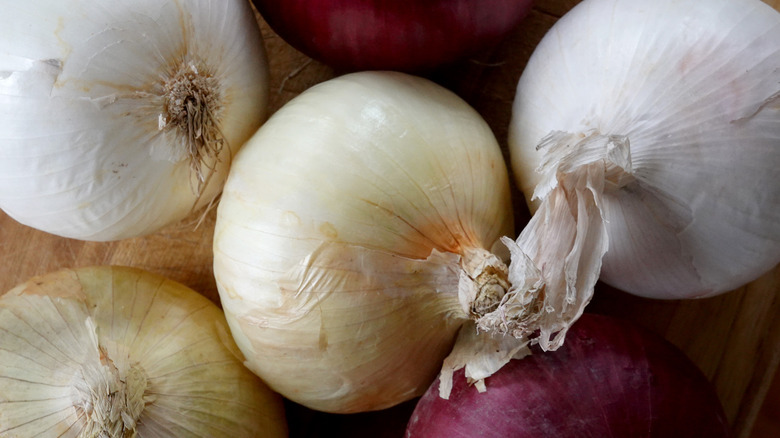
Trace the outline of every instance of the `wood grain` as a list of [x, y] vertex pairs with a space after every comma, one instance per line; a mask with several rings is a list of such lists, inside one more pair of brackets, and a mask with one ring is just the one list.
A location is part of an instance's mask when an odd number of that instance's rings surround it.
[[[631, 318], [661, 334], [685, 351], [714, 384], [737, 436], [747, 438], [780, 359], [780, 327], [776, 317], [780, 306], [780, 266], [759, 279], [733, 292], [709, 299], [690, 301], [656, 301], [633, 297], [600, 284], [589, 311]], [[147, 237], [105, 243], [85, 242], [57, 237], [21, 225], [0, 211], [0, 293], [31, 277], [66, 267], [113, 264], [135, 266], [163, 275], [191, 287], [219, 304], [211, 263], [211, 249], [215, 212], [211, 209]], [[481, 113], [492, 127], [506, 154], [505, 140], [515, 85], [534, 47], [557, 18], [576, 4], [576, 0], [539, 0], [533, 12], [505, 42], [480, 56], [427, 76], [458, 93]], [[292, 436], [317, 437], [327, 430], [345, 437], [363, 436], [370, 431], [374, 437], [400, 437], [413, 402], [384, 412], [339, 416], [314, 412], [293, 404], [288, 405]], [[271, 112], [275, 111], [301, 91], [341, 73], [308, 58], [288, 46], [260, 19], [271, 68]], [[528, 221], [528, 213], [519, 193], [514, 190], [518, 230]], [[766, 0], [778, 8], [780, 1]], [[195, 225], [202, 215], [203, 223]]]

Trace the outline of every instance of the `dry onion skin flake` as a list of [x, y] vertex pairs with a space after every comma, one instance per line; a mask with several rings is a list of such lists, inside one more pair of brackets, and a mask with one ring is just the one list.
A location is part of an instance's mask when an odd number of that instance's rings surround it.
[[260, 29], [249, 3], [241, 0], [89, 0], [74, 2], [32, 0], [7, 3], [0, 20], [4, 36], [0, 40], [0, 208], [18, 222], [59, 236], [94, 241], [116, 240], [152, 233], [209, 205], [221, 191], [232, 157], [266, 118], [268, 94], [268, 67]]
[[205, 297], [178, 283], [140, 269], [106, 266], [62, 270], [31, 279], [0, 296], [0, 437], [108, 437], [112, 438], [145, 437], [287, 437], [287, 429], [281, 397], [274, 393], [244, 366], [220, 309]]

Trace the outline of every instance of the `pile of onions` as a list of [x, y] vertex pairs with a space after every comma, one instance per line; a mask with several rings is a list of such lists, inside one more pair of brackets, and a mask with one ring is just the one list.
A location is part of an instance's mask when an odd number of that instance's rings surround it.
[[12, 3], [0, 16], [4, 36], [0, 40], [0, 208], [20, 223], [61, 236], [86, 240], [114, 240], [152, 233], [210, 204], [222, 189], [232, 156], [265, 119], [268, 90], [268, 68], [259, 27], [250, 4], [242, 0], [90, 0], [75, 2], [34, 0]]
[[676, 347], [658, 335], [627, 321], [599, 315], [585, 314], [570, 329], [565, 345], [554, 352], [541, 353], [510, 362], [486, 381], [488, 392], [480, 392], [467, 382], [463, 372], [457, 373], [449, 399], [440, 398], [437, 384], [433, 384], [417, 404], [407, 427], [406, 438], [537, 438], [542, 437], [573, 438], [582, 437], [681, 438], [697, 436], [715, 438], [730, 436], [730, 430], [721, 405], [711, 384], [694, 364]]
[[415, 71], [434, 69], [472, 55], [497, 43], [516, 27], [531, 9], [532, 0], [420, 0], [401, 2], [394, 0], [252, 0], [258, 10], [274, 31], [294, 47], [310, 57], [343, 70], [358, 70], [377, 69]]
[[282, 400], [242, 365], [241, 355], [231, 338], [223, 314], [215, 304], [193, 290], [155, 274], [134, 268], [101, 266], [59, 271], [33, 278], [0, 296], [0, 437], [163, 437], [287, 437], [287, 429]]
[[557, 349], [590, 300], [604, 264], [604, 279], [630, 292], [658, 298], [699, 297], [725, 292], [749, 281], [780, 262], [780, 188], [775, 177], [780, 164], [780, 45], [780, 14], [757, 0], [699, 2], [694, 0], [585, 0], [559, 21], [539, 44], [520, 80], [513, 109], [509, 143], [514, 173], [537, 213], [514, 241], [505, 166], [497, 142], [481, 117], [456, 96], [429, 81], [401, 73], [367, 72], [349, 74], [313, 87], [289, 102], [252, 138], [237, 157], [219, 208], [214, 241], [214, 272], [229, 324], [250, 368], [282, 394], [308, 407], [331, 412], [353, 412], [385, 408], [416, 396], [440, 367], [442, 395], [449, 393], [453, 372], [459, 369], [482, 390], [482, 381], [536, 343], [544, 351]]

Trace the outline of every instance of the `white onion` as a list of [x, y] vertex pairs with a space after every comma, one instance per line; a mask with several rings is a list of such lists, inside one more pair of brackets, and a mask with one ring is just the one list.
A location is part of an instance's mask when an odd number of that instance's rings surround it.
[[259, 27], [249, 4], [241, 0], [141, 0], [129, 2], [111, 0], [68, 2], [45, 0], [9, 2], [0, 17], [4, 36], [0, 41], [0, 208], [21, 223], [61, 236], [90, 240], [111, 240], [151, 233], [210, 203], [221, 189], [233, 154], [264, 120], [268, 90], [268, 69]]
[[[731, 0], [697, 1], [585, 0], [560, 19], [538, 46], [519, 80], [510, 130], [510, 151], [517, 181], [534, 209], [541, 205], [537, 197], [550, 191], [549, 177], [561, 162], [583, 160], [586, 145], [610, 140], [621, 150], [624, 170], [613, 167], [614, 173], [606, 176], [604, 194], [597, 194], [598, 213], [603, 219], [608, 244], [600, 279], [624, 291], [651, 298], [685, 298], [710, 296], [732, 290], [758, 277], [780, 262], [780, 182], [780, 14], [759, 0]], [[604, 149], [592, 159], [611, 162]], [[569, 149], [571, 157], [562, 160], [561, 149]]]

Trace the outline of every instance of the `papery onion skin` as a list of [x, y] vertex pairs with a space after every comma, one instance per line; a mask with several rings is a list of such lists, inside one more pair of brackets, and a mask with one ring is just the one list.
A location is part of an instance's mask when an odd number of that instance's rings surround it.
[[321, 411], [345, 413], [384, 409], [420, 395], [435, 377], [462, 323], [467, 320], [458, 298], [461, 258], [468, 250], [489, 249], [502, 235], [511, 235], [513, 225], [508, 175], [499, 146], [486, 122], [457, 95], [425, 79], [395, 72], [360, 72], [339, 77], [308, 89], [277, 111], [237, 155], [218, 208], [214, 240], [214, 271], [223, 307], [235, 338], [247, 359], [247, 365], [274, 389], [299, 404]]
[[35, 277], [0, 296], [0, 350], [3, 354], [0, 364], [0, 437], [60, 436], [101, 436], [251, 437], [258, 436], [280, 438], [288, 436], [282, 399], [243, 366], [241, 355], [231, 337], [222, 312], [214, 303], [186, 286], [141, 269], [117, 266], [98, 266], [62, 270]]
[[601, 280], [622, 290], [645, 297], [671, 299], [712, 296], [742, 286], [780, 263], [780, 186], [777, 182], [777, 170], [780, 166], [780, 44], [780, 14], [758, 0], [676, 1], [584, 0], [558, 21], [537, 47], [519, 81], [513, 111], [509, 142], [514, 175], [533, 209], [540, 205], [530, 199], [541, 176], [535, 172], [543, 156], [535, 148], [550, 132], [561, 131], [577, 135], [599, 134], [625, 136], [630, 143], [632, 174], [636, 182], [604, 195], [603, 208], [609, 241], [601, 272]]
[[565, 345], [553, 352], [539, 352], [510, 362], [486, 380], [487, 392], [480, 392], [466, 381], [462, 371], [457, 372], [449, 399], [439, 397], [438, 384], [434, 384], [418, 402], [407, 426], [406, 438], [469, 438], [478, 436], [485, 438], [536, 438], [540, 437], [577, 438], [581, 437], [682, 438], [697, 436], [712, 438], [729, 437], [731, 433], [722, 407], [713, 387], [698, 368], [676, 347], [656, 334], [625, 320], [599, 315], [585, 314], [570, 328]]
[[531, 9], [532, 0], [419, 0], [402, 2], [391, 0], [252, 0], [258, 10], [271, 27], [292, 46], [309, 56], [344, 71], [367, 70], [394, 70], [417, 72], [434, 69], [472, 55], [497, 43], [514, 29]]
[[266, 118], [268, 94], [268, 67], [260, 29], [250, 5], [240, 0], [142, 0], [130, 2], [94, 0], [75, 2], [35, 0], [10, 3], [0, 18], [4, 34], [0, 46], [0, 208], [20, 223], [60, 236], [93, 241], [115, 240], [148, 234], [184, 218], [210, 204], [222, 189], [232, 156]]

